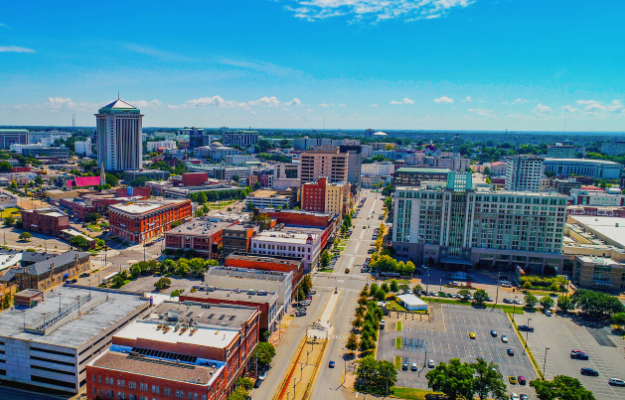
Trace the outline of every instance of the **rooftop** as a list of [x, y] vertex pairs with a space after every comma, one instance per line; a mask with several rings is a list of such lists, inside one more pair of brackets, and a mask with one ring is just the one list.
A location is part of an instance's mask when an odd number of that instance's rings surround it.
[[242, 268], [216, 267], [208, 270], [205, 276], [205, 281], [209, 280], [211, 276], [217, 276], [230, 277], [244, 279], [268, 281], [279, 282], [283, 282], [292, 272], [269, 271], [246, 269]]
[[43, 209], [40, 209], [22, 210], [22, 212], [27, 212], [32, 213], [43, 214], [54, 217], [60, 217], [67, 216], [66, 214], [62, 213], [59, 211], [52, 208], [47, 208]]
[[293, 230], [269, 230], [261, 232], [254, 236], [251, 240], [267, 242], [275, 242], [297, 244], [306, 244], [310, 235], [315, 242], [321, 235], [321, 233], [306, 232], [303, 230], [291, 229]]
[[278, 256], [268, 256], [260, 254], [248, 253], [240, 253], [234, 252], [227, 257], [228, 260], [237, 260], [252, 261], [262, 263], [285, 264], [296, 266], [300, 265], [303, 259], [298, 257]]
[[290, 196], [282, 194], [278, 194], [278, 192], [274, 190], [258, 190], [256, 191], [251, 193], [246, 197], [251, 198], [286, 198], [290, 197]]
[[199, 290], [195, 292], [191, 292], [189, 288], [181, 295], [188, 298], [201, 300], [202, 299], [212, 299], [220, 301], [243, 302], [262, 304], [275, 302], [277, 298], [277, 292], [270, 292], [262, 290], [246, 289], [248, 290], [234, 289], [227, 289], [217, 288], [210, 286], [203, 285], [198, 287]]
[[185, 235], [196, 235], [200, 236], [207, 235], [212, 235], [224, 229], [225, 228], [238, 223], [238, 220], [234, 221], [227, 221], [211, 222], [204, 218], [196, 219], [174, 228], [166, 232], [168, 234], [175, 234], [179, 233]]
[[160, 208], [179, 203], [187, 202], [190, 200], [183, 199], [178, 200], [154, 200], [133, 202], [129, 202], [121, 204], [110, 205], [109, 208], [116, 209], [123, 212], [133, 214], [141, 214], [156, 210]]
[[[1, 312], [0, 336], [10, 336], [14, 338], [75, 348], [79, 347], [99, 334], [113, 324], [131, 313], [147, 302], [135, 295], [118, 293], [106, 293], [92, 290], [90, 299], [88, 298], [90, 290], [70, 287], [60, 287], [45, 293], [45, 300], [32, 308], [15, 307]], [[64, 311], [76, 303], [79, 297], [84, 302], [80, 305], [81, 317], [78, 316], [78, 310], [73, 310], [62, 316], [59, 320], [47, 327], [45, 335], [27, 332], [23, 330], [24, 320], [26, 325], [41, 325], [44, 321], [44, 317], [53, 318], [59, 311], [59, 298], [61, 306]]]
[[124, 110], [130, 109], [134, 110], [137, 108], [130, 104], [118, 98], [118, 99], [112, 102], [101, 108], [101, 110], [116, 109], [126, 109]]
[[434, 173], [447, 174], [451, 171], [450, 170], [446, 168], [419, 168], [403, 167], [398, 169], [394, 172], [413, 173]]
[[599, 164], [621, 166], [621, 164], [611, 161], [595, 159], [587, 159], [567, 158], [545, 158], [543, 162], [547, 163], [551, 162], [556, 163], [560, 163], [569, 162], [576, 163]]
[[599, 235], [602, 240], [607, 239], [613, 242], [621, 248], [625, 248], [625, 224], [623, 218], [618, 217], [596, 216], [592, 216], [569, 214], [569, 218], [575, 220], [581, 226], [586, 229], [590, 229], [594, 233]]
[[[39, 253], [26, 252], [22, 253], [22, 260], [25, 262], [35, 262], [32, 264], [15, 269], [17, 273], [26, 273], [30, 275], [38, 276], [46, 273], [55, 268], [62, 267], [76, 260], [76, 258], [83, 259], [90, 257], [91, 253], [73, 251], [69, 251], [56, 256], [54, 254], [46, 255]], [[27, 255], [27, 253], [35, 254], [35, 256]]]
[[170, 321], [174, 320], [181, 323], [193, 323], [200, 327], [237, 332], [246, 323], [255, 316], [258, 311], [253, 307], [248, 307], [224, 304], [220, 305], [211, 305], [202, 303], [186, 302], [181, 303], [177, 302], [165, 301], [155, 308], [150, 315], [143, 321], [162, 322], [166, 319]]
[[618, 266], [625, 267], [620, 263], [608, 257], [600, 257], [592, 256], [578, 255], [580, 256], [576, 256], [581, 260], [586, 263], [592, 263], [597, 265], [614, 266]]

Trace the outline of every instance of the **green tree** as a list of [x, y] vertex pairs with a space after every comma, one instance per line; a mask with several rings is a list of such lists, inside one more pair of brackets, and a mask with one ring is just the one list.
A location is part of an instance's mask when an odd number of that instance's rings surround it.
[[112, 187], [116, 187], [118, 184], [118, 178], [113, 174], [105, 174], [105, 176], [106, 184], [110, 185]]
[[162, 263], [161, 271], [164, 273], [168, 273], [172, 274], [176, 272], [177, 266], [176, 262], [170, 259], [165, 259]]
[[4, 225], [7, 226], [12, 226], [15, 222], [14, 216], [10, 215], [4, 218]]
[[380, 288], [382, 288], [380, 289], [386, 293], [384, 294], [388, 294], [391, 290], [388, 284], [387, 283], [383, 283]]
[[[390, 256], [386, 255], [384, 255], [379, 257], [375, 263], [375, 267], [381, 271], [385, 272], [390, 271], [395, 271], [397, 268], [398, 263], [395, 259]], [[372, 260], [373, 262], [373, 258], [372, 256]]]
[[23, 232], [19, 235], [19, 239], [27, 241], [31, 241], [29, 240], [34, 236], [31, 233], [27, 232]]
[[620, 328], [625, 326], [625, 312], [621, 312], [613, 315], [612, 319], [612, 323], [616, 325]]
[[465, 289], [460, 289], [458, 292], [459, 295], [463, 297], [463, 299], [467, 299], [471, 294], [471, 291], [469, 289], [463, 288]]
[[306, 296], [309, 294], [313, 286], [312, 280], [310, 276], [311, 275], [306, 274], [302, 279], [300, 285], [300, 287]]
[[390, 288], [391, 292], [396, 293], [399, 291], [399, 286], [397, 281], [396, 280], [392, 280], [390, 286]]
[[90, 222], [95, 222], [102, 217], [99, 213], [87, 213], [85, 216], [84, 221], [89, 223]]
[[385, 301], [386, 299], [386, 293], [385, 291], [380, 289], [380, 290], [377, 291], [374, 296], [377, 301]]
[[474, 392], [474, 378], [475, 370], [469, 363], [461, 363], [457, 357], [449, 361], [449, 364], [442, 362], [436, 367], [428, 372], [425, 376], [429, 387], [434, 391], [444, 393], [449, 400], [455, 400], [459, 398], [472, 399]]
[[[397, 372], [393, 364], [387, 361], [378, 361], [372, 356], [368, 356], [356, 362], [359, 364], [356, 373], [358, 378], [355, 386], [356, 390], [361, 390], [373, 393], [386, 395], [392, 393], [392, 389], [395, 385], [397, 381]], [[370, 342], [360, 341], [366, 343], [365, 347], [369, 348]]]
[[[136, 264], [134, 264], [130, 266], [129, 270], [131, 275], [133, 279], [135, 279], [141, 274], [141, 270], [139, 266]], [[167, 261], [172, 261], [170, 260], [169, 260]]]
[[17, 189], [18, 186], [15, 180], [12, 180], [10, 186], [13, 189]]
[[534, 307], [538, 304], [538, 300], [537, 297], [530, 293], [529, 293], [525, 295], [525, 307], [528, 308], [536, 308]]
[[259, 363], [263, 365], [267, 365], [271, 363], [274, 356], [275, 358], [276, 352], [275, 347], [271, 343], [265, 342], [259, 342], [254, 352], [254, 357], [257, 357]]
[[369, 291], [369, 295], [371, 296], [375, 296], [375, 295], [379, 290], [379, 286], [375, 283], [373, 283], [370, 288]]
[[240, 177], [238, 175], [234, 175], [232, 178], [232, 180], [238, 183], [240, 181]]
[[198, 204], [202, 205], [206, 203], [208, 200], [206, 193], [202, 192], [199, 192], [197, 200]]
[[243, 387], [236, 387], [228, 397], [227, 399], [230, 400], [245, 400], [249, 397], [249, 392]]
[[254, 385], [254, 383], [250, 378], [244, 377], [239, 377], [235, 383], [235, 387], [242, 387], [248, 391], [252, 390]]
[[188, 264], [192, 273], [197, 274], [201, 274], [205, 272], [207, 268], [207, 265], [205, 260], [201, 258], [194, 258], [190, 260], [189, 259]]
[[411, 290], [410, 289], [409, 285], [405, 284], [403, 284], [399, 286], [399, 290], [404, 293], [407, 293]]
[[484, 304], [488, 299], [488, 293], [483, 289], [477, 289], [473, 295], [475, 304], [479, 306], [483, 306]]
[[395, 190], [391, 184], [389, 184], [383, 188], [382, 193], [384, 196], [388, 196], [395, 191]]
[[569, 296], [560, 296], [557, 302], [557, 306], [561, 311], [565, 312], [569, 312], [574, 306], [573, 302]]
[[347, 341], [346, 348], [352, 352], [354, 352], [358, 347], [358, 340], [356, 335], [353, 331], [349, 336]]
[[91, 246], [90, 245], [89, 241], [84, 236], [78, 235], [73, 237], [70, 241], [70, 245], [83, 249], [87, 249]]
[[476, 375], [474, 379], [473, 386], [474, 393], [482, 400], [484, 400], [488, 398], [496, 400], [507, 400], [506, 386], [504, 379], [496, 364], [492, 363], [487, 363], [484, 359], [478, 358], [476, 362], [469, 365], [476, 371]]
[[403, 274], [406, 275], [412, 275], [414, 272], [416, 268], [414, 263], [411, 261], [409, 261], [405, 263], [403, 270]]
[[38, 186], [40, 186], [44, 184], [44, 181], [42, 177], [38, 175], [34, 180], [34, 183]]
[[553, 306], [555, 302], [554, 301], [550, 296], [543, 296], [540, 300], [539, 304], [540, 303], [544, 310], [551, 309]]
[[123, 277], [120, 273], [112, 278], [112, 282], [114, 287], [119, 288], [123, 286], [125, 282], [124, 275]]
[[165, 289], [165, 288], [170, 286], [171, 284], [171, 280], [167, 278], [163, 277], [164, 278], [161, 278], [156, 282], [154, 284], [155, 289], [161, 291], [159, 290]]
[[331, 256], [328, 250], [324, 250], [321, 255], [320, 260], [322, 268], [327, 268], [330, 263], [331, 259]]
[[345, 235], [347, 231], [347, 227], [345, 225], [341, 225], [340, 230], [341, 237], [342, 236], [346, 236]]
[[417, 284], [412, 288], [413, 292], [415, 295], [418, 294], [423, 291], [423, 287], [419, 284]]
[[530, 382], [530, 386], [535, 389], [538, 400], [595, 400], [593, 393], [590, 391], [585, 389], [579, 380], [568, 376], [558, 375], [551, 381], [539, 379]]

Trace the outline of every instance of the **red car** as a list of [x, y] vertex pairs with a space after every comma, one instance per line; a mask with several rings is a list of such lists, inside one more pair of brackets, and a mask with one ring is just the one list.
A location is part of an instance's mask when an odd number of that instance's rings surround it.
[[521, 385], [526, 385], [526, 378], [523, 376], [519, 376], [518, 379], [518, 383]]

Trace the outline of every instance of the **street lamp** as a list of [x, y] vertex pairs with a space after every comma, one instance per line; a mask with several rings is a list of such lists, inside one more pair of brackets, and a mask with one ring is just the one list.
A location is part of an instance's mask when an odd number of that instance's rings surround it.
[[543, 374], [543, 378], [545, 381], [546, 377], [546, 371], [547, 353], [549, 349], [551, 348], [547, 347], [545, 349], [544, 361]]
[[515, 313], [517, 300], [517, 296], [515, 296], [513, 308], [513, 312], [512, 319], [514, 323], [515, 320]]
[[428, 281], [426, 283], [426, 295], [429, 294], [429, 272], [428, 270], [427, 275]]
[[526, 339], [526, 343], [524, 351], [524, 354], [526, 354], [526, 351], [528, 347], [528, 339], [530, 328], [530, 324], [531, 318], [528, 318], [527, 326]]

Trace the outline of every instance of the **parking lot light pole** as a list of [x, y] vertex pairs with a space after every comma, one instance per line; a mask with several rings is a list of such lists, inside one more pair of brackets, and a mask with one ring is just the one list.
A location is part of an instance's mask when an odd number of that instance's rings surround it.
[[515, 313], [517, 300], [517, 296], [515, 296], [515, 298], [513, 308], [513, 312], [512, 319], [514, 323], [515, 320]]
[[551, 348], [547, 347], [545, 349], [544, 363], [543, 370], [543, 380], [546, 380], [546, 371], [547, 353], [549, 349]]
[[495, 301], [495, 305], [499, 304], [498, 303], [499, 286], [500, 284], [500, 271], [498, 271], [497, 286], [496, 297]]
[[525, 347], [524, 351], [524, 355], [525, 355], [528, 347], [528, 339], [530, 328], [530, 324], [531, 318], [528, 318], [527, 326], [526, 339]]

